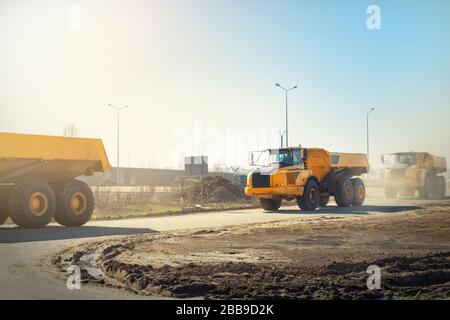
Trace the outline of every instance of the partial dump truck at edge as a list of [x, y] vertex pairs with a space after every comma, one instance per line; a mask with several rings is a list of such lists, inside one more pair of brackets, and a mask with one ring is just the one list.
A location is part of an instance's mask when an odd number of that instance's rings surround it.
[[292, 148], [278, 148], [250, 153], [250, 165], [260, 167], [248, 175], [245, 191], [247, 196], [259, 198], [262, 208], [268, 211], [274, 211], [279, 209], [283, 199], [290, 201], [295, 199], [302, 210], [313, 210], [319, 207], [325, 207], [328, 203], [331, 196], [333, 196], [338, 206], [343, 207], [363, 204], [366, 193], [364, 182], [358, 176], [368, 172], [369, 168], [367, 156], [361, 153], [332, 153], [320, 148], [309, 148], [296, 147]]
[[105, 172], [111, 169], [102, 141], [98, 139], [63, 137], [5, 133], [0, 133], [0, 224], [4, 223], [9, 216], [16, 225], [26, 228], [44, 227], [53, 219], [60, 224], [66, 226], [80, 226], [89, 221], [93, 213], [95, 204], [93, 194], [89, 186], [76, 178], [83, 175], [87, 176], [92, 175], [96, 172]]
[[397, 153], [387, 154], [381, 156], [381, 162], [385, 165], [384, 180], [385, 195], [389, 198], [395, 198], [400, 194], [407, 196], [414, 196], [417, 192], [420, 199], [441, 199], [445, 198], [446, 192], [446, 180], [444, 175], [447, 171], [447, 160], [443, 157], [433, 155], [427, 152], [401, 152]]

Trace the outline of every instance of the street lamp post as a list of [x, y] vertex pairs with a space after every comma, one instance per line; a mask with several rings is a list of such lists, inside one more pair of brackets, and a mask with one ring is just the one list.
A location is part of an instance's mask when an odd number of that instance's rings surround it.
[[128, 108], [128, 105], [120, 107], [116, 107], [110, 104], [107, 105], [117, 111], [117, 182], [116, 182], [118, 186], [120, 183], [120, 111], [126, 108]]
[[280, 145], [282, 149], [283, 146], [283, 137], [286, 131], [278, 130], [277, 132], [280, 137]]
[[285, 133], [286, 137], [285, 141], [285, 145], [287, 148], [289, 144], [288, 141], [288, 93], [289, 91], [297, 88], [298, 86], [296, 85], [288, 89], [284, 88], [284, 87], [277, 83], [276, 82], [276, 86], [280, 87], [281, 89], [285, 91], [285, 108], [286, 110], [285, 115], [286, 119], [285, 120]]
[[367, 131], [366, 129], [367, 135], [367, 156], [369, 160], [369, 114], [376, 109], [373, 107], [372, 106], [368, 112], [367, 111], [366, 119]]

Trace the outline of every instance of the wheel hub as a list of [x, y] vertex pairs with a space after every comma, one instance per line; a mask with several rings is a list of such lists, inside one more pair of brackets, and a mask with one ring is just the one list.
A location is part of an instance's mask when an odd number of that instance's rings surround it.
[[317, 198], [317, 193], [315, 189], [311, 189], [309, 193], [309, 198], [311, 202], [316, 202]]
[[347, 187], [346, 190], [346, 194], [349, 199], [352, 195], [352, 191], [350, 187]]
[[74, 214], [79, 215], [83, 214], [85, 210], [87, 205], [87, 201], [86, 197], [83, 193], [77, 192], [71, 196], [70, 203], [70, 207]]
[[362, 186], [359, 186], [358, 189], [358, 194], [359, 198], [360, 198], [362, 199], [364, 195], [364, 190]]
[[29, 204], [29, 209], [31, 213], [35, 216], [41, 216], [45, 214], [45, 213], [48, 209], [48, 200], [45, 194], [44, 194], [40, 192], [36, 192], [30, 197]]

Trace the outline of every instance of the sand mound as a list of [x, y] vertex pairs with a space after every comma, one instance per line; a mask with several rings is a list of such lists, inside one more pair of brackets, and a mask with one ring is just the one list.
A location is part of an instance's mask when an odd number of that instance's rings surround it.
[[[244, 192], [244, 188], [240, 185], [229, 180], [221, 176], [209, 176], [202, 178], [203, 186], [203, 202], [218, 202], [237, 201], [241, 201], [247, 199]], [[192, 196], [192, 200], [199, 201], [201, 197], [201, 185], [199, 180], [192, 186], [186, 187], [182, 194], [183, 198], [188, 199]]]

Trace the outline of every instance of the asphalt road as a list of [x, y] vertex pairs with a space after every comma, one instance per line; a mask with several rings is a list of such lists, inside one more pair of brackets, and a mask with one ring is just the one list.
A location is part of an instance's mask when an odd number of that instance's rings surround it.
[[383, 198], [369, 198], [363, 207], [338, 208], [332, 203], [329, 207], [309, 213], [300, 212], [296, 207], [284, 207], [277, 213], [266, 213], [259, 209], [255, 209], [189, 214], [182, 216], [170, 216], [150, 218], [138, 218], [123, 220], [93, 221], [82, 227], [72, 228], [64, 228], [53, 224], [41, 229], [23, 230], [11, 225], [4, 225], [0, 227], [0, 299], [118, 299], [136, 298], [136, 296], [119, 290], [83, 284], [81, 290], [68, 290], [66, 284], [66, 275], [56, 272], [50, 263], [50, 257], [66, 247], [73, 246], [86, 241], [103, 237], [159, 232], [170, 230], [192, 229], [287, 220], [301, 219], [307, 217], [339, 216], [344, 217], [350, 217], [363, 214], [394, 214], [416, 209], [423, 201], [413, 199], [399, 201], [387, 200]]

